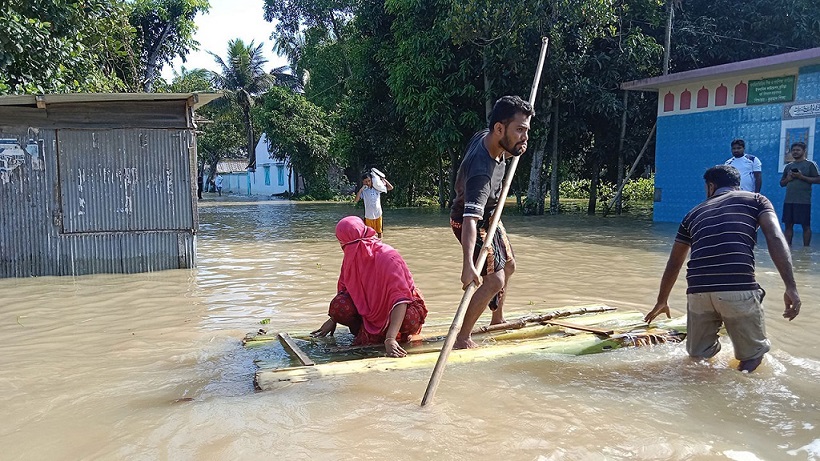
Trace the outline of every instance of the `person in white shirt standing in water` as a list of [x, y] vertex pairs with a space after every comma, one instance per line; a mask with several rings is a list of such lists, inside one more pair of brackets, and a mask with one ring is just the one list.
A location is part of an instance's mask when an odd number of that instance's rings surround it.
[[762, 165], [759, 159], [756, 157], [745, 153], [745, 141], [742, 139], [736, 139], [731, 142], [731, 147], [732, 157], [725, 162], [725, 165], [730, 165], [734, 167], [739, 171], [741, 178], [741, 182], [740, 189], [751, 192], [759, 193], [762, 186]]
[[[380, 194], [383, 193], [374, 187], [370, 173], [362, 175], [363, 185], [358, 192], [354, 201], [354, 206], [359, 200], [363, 200], [365, 211], [365, 225], [374, 229], [378, 238], [382, 238], [383, 230], [382, 208], [380, 201]], [[387, 191], [392, 190], [393, 186], [385, 177], [380, 177]]]

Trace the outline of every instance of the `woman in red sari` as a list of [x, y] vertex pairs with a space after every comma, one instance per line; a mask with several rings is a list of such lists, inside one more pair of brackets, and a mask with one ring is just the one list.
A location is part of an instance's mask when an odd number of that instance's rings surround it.
[[334, 333], [337, 323], [348, 326], [355, 337], [353, 345], [363, 345], [384, 343], [387, 356], [404, 357], [407, 353], [398, 343], [411, 340], [419, 334], [427, 314], [427, 310], [421, 294], [415, 286], [412, 275], [405, 262], [397, 251], [377, 238], [374, 230], [366, 226], [359, 217], [351, 216], [343, 219], [336, 225], [336, 237], [345, 253], [337, 286], [337, 294], [331, 302], [328, 314], [331, 318], [311, 334], [319, 338]]

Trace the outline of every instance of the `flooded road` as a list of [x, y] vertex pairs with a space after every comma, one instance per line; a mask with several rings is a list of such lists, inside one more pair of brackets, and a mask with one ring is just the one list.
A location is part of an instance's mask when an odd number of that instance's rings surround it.
[[[449, 364], [432, 406], [418, 406], [433, 368], [368, 374], [297, 384], [276, 391], [258, 392], [253, 389], [254, 360], [284, 358], [281, 348], [244, 349], [240, 343], [245, 334], [260, 329], [305, 334], [326, 319], [327, 304], [334, 293], [342, 255], [332, 231], [339, 218], [362, 212], [348, 204], [226, 201], [201, 204], [197, 269], [138, 274], [0, 279], [0, 460], [128, 459], [133, 460], [313, 459], [420, 460], [464, 459], [581, 460], [820, 460], [820, 348], [816, 334], [820, 325], [820, 250], [794, 249], [796, 276], [805, 307], [792, 323], [781, 318], [783, 286], [765, 249], [757, 249], [758, 280], [766, 290], [767, 329], [774, 348], [758, 371], [748, 376], [732, 370], [730, 343], [711, 363], [689, 361], [681, 344], [626, 349], [590, 356], [523, 355], [477, 364]], [[566, 215], [528, 218], [510, 215], [504, 219], [519, 261], [507, 298], [507, 318], [571, 305], [602, 304], [645, 312], [651, 308], [677, 225], [624, 217], [607, 218]], [[427, 300], [430, 326], [449, 324], [460, 300], [460, 250], [442, 211], [387, 209], [384, 240], [401, 251]], [[686, 311], [683, 272], [669, 300], [676, 314]]]

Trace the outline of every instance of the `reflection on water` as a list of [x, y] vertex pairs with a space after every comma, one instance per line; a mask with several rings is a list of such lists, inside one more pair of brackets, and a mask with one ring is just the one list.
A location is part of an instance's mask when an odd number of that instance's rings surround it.
[[[820, 379], [820, 354], [814, 328], [820, 316], [814, 308], [820, 291], [817, 250], [798, 248], [792, 254], [805, 309], [793, 323], [780, 318], [781, 281], [764, 248], [757, 252], [759, 282], [769, 291], [767, 327], [774, 349], [757, 373], [746, 375], [733, 371], [730, 343], [713, 361], [688, 361], [683, 346], [672, 344], [579, 357], [532, 354], [477, 364], [450, 364], [432, 407], [418, 407], [431, 369], [359, 375], [292, 385], [277, 392], [254, 392], [252, 382], [255, 361], [289, 363], [289, 358], [279, 346], [244, 349], [240, 343], [245, 334], [259, 329], [304, 334], [322, 323], [337, 277], [342, 255], [332, 230], [341, 217], [362, 212], [348, 204], [233, 201], [201, 205], [197, 269], [144, 274], [0, 280], [0, 408], [2, 459], [220, 459], [277, 454], [280, 459], [538, 459], [549, 460], [820, 459], [817, 383]], [[677, 225], [626, 217], [590, 218], [581, 215], [532, 217], [509, 216], [504, 219], [519, 261], [508, 297], [508, 318], [568, 305], [601, 304], [645, 312], [652, 305]], [[446, 329], [460, 300], [460, 248], [449, 230], [446, 213], [438, 210], [385, 210], [385, 240], [402, 252], [429, 304], [428, 329]], [[671, 298], [675, 312], [683, 313], [685, 282], [681, 277]]]

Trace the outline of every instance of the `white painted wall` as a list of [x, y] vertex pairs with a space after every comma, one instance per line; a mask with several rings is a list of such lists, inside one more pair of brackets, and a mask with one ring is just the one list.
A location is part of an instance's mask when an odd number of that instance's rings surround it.
[[257, 170], [251, 173], [243, 172], [223, 173], [223, 193], [227, 193], [243, 195], [251, 195], [268, 196], [296, 190], [291, 179], [291, 187], [288, 186], [289, 178], [288, 160], [273, 159], [268, 151], [267, 139], [264, 133], [256, 147]]
[[[273, 159], [269, 153], [267, 137], [263, 134], [255, 149], [256, 153], [257, 165], [256, 171], [251, 174], [251, 195], [270, 195], [279, 194], [290, 191], [296, 191], [291, 182], [291, 187], [288, 186], [288, 160]], [[247, 183], [245, 187], [247, 190]]]

